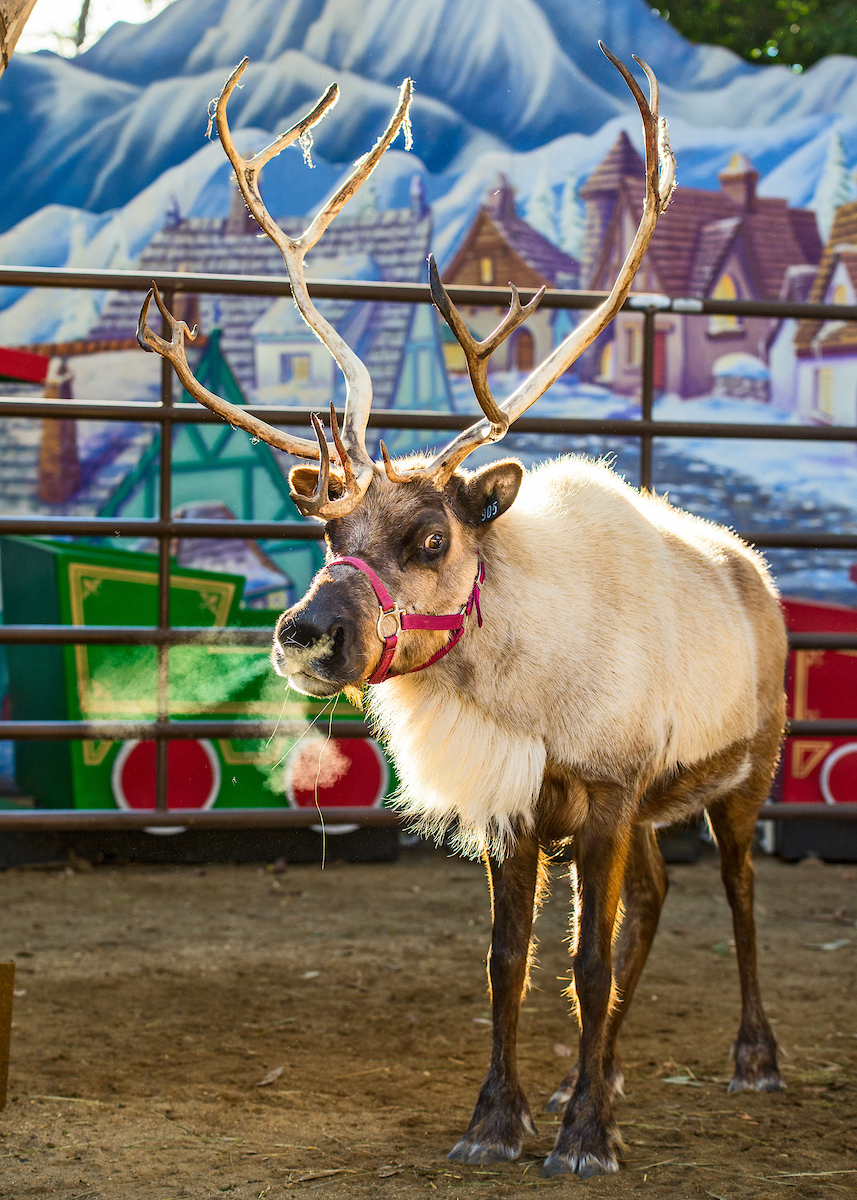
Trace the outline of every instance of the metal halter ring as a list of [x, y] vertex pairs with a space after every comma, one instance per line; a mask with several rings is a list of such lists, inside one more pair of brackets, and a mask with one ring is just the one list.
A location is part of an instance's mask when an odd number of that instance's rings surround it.
[[[377, 633], [380, 640], [386, 643], [389, 638], [398, 637], [402, 631], [402, 611], [396, 603], [391, 609], [381, 609], [377, 623]], [[382, 629], [382, 623], [388, 618], [393, 620], [394, 624], [394, 628], [386, 633]]]

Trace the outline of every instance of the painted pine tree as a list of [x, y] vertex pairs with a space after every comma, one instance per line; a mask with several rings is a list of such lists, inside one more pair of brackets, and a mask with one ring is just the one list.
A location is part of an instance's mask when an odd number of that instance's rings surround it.
[[830, 235], [836, 210], [842, 205], [855, 198], [855, 183], [848, 167], [842, 135], [837, 131], [831, 136], [825, 165], [809, 207], [815, 212], [822, 239], [826, 242]]
[[559, 244], [563, 251], [577, 259], [581, 259], [583, 245], [585, 224], [585, 210], [579, 198], [579, 180], [572, 171], [567, 178], [562, 188], [559, 217]]
[[526, 222], [553, 243], [557, 243], [557, 234], [555, 216], [555, 199], [546, 168], [543, 164], [539, 170], [533, 190], [530, 194], [527, 204], [525, 215]]

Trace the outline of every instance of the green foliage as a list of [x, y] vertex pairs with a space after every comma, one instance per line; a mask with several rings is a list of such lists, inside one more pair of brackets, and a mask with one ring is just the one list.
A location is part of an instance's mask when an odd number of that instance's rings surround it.
[[653, 0], [652, 7], [692, 42], [724, 45], [749, 61], [759, 63], [781, 63], [799, 72], [828, 54], [857, 55], [857, 15], [853, 0]]

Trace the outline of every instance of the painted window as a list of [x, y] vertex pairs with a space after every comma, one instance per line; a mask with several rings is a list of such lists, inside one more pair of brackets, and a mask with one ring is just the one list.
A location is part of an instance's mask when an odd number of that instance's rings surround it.
[[464, 373], [467, 369], [467, 364], [464, 352], [451, 330], [444, 322], [440, 324], [440, 336], [441, 346], [444, 362], [447, 372], [456, 373]]
[[424, 404], [430, 402], [433, 398], [433, 355], [430, 349], [421, 348], [416, 351], [416, 398], [419, 403]]
[[[709, 321], [709, 334], [716, 335], [740, 331], [742, 327], [742, 322], [740, 317], [733, 315], [712, 315]], [[734, 278], [726, 272], [719, 280], [710, 297], [716, 300], [734, 300], [740, 298]]]
[[614, 342], [611, 340], [606, 344], [601, 352], [599, 361], [600, 371], [598, 378], [598, 382], [605, 383], [613, 383], [615, 378], [614, 357]]
[[815, 373], [814, 406], [817, 413], [827, 419], [832, 421], [834, 414], [834, 368], [830, 366], [817, 368]]
[[642, 329], [638, 320], [633, 323], [626, 325], [624, 330], [625, 344], [625, 365], [629, 368], [640, 368], [642, 364], [643, 352], [643, 344]]
[[839, 283], [834, 290], [832, 299], [832, 303], [839, 304], [848, 304], [849, 300], [848, 291], [844, 283]]
[[483, 256], [480, 260], [480, 282], [484, 285], [491, 285], [494, 281], [494, 268], [493, 259], [488, 256]]
[[297, 383], [306, 382], [310, 377], [311, 358], [309, 354], [280, 354], [280, 383], [286, 383], [293, 382]]

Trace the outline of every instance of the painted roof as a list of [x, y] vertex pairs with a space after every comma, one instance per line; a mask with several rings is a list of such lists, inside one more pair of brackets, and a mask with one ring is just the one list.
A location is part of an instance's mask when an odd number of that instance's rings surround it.
[[643, 160], [633, 146], [626, 132], [623, 130], [606, 156], [580, 189], [580, 198], [587, 200], [600, 193], [613, 193], [624, 180], [631, 178], [645, 179], [645, 168]]
[[456, 280], [459, 269], [467, 259], [481, 226], [487, 221], [510, 251], [538, 276], [541, 284], [553, 287], [576, 287], [580, 271], [580, 262], [567, 254], [519, 216], [516, 211], [513, 189], [505, 176], [501, 175], [497, 186], [489, 192], [460, 248], [444, 274], [445, 282]]
[[[857, 200], [840, 207], [836, 212], [829, 240], [823, 252], [808, 299], [814, 303], [824, 302], [837, 264], [842, 262], [857, 288]], [[801, 320], [798, 325], [794, 341], [795, 348], [798, 354], [808, 355], [818, 349], [821, 353], [853, 351], [857, 348], [857, 322], [824, 322], [816, 320]], [[824, 325], [836, 326], [825, 330]]]
[[[361, 264], [356, 274], [362, 279], [368, 259], [377, 264], [381, 280], [412, 282], [424, 280], [432, 228], [431, 215], [403, 209], [386, 211], [364, 210], [354, 215], [342, 214], [336, 218], [306, 260], [307, 277], [341, 277], [343, 262]], [[281, 254], [268, 238], [259, 236], [257, 228], [242, 234], [226, 233], [227, 218], [187, 218], [164, 228], [153, 238], [139, 259], [140, 271], [173, 271], [284, 276], [285, 270]], [[411, 305], [369, 302], [358, 306], [366, 310], [359, 344], [354, 346], [371, 374], [376, 407], [391, 406], [412, 313]], [[199, 321], [203, 334], [218, 326], [222, 331], [222, 348], [244, 392], [252, 392], [256, 386], [255, 359], [251, 330], [272, 304], [271, 296], [199, 296]], [[140, 298], [132, 293], [111, 293], [88, 339], [107, 340], [129, 337], [136, 329]], [[354, 301], [318, 301], [318, 308], [336, 328], [345, 320], [353, 321]], [[290, 236], [297, 237], [304, 230], [305, 220], [288, 218], [279, 223]]]
[[[671, 295], [703, 297], [711, 292], [730, 247], [739, 240], [758, 299], [777, 299], [788, 267], [818, 261], [822, 249], [813, 212], [791, 208], [784, 199], [756, 196], [755, 187], [756, 172], [742, 155], [740, 161], [732, 160], [721, 176], [721, 189], [713, 190], [678, 187], [670, 204], [658, 222], [647, 255], [663, 290]], [[624, 200], [624, 206], [637, 213], [645, 190], [645, 170], [643, 161], [623, 131], [611, 150], [581, 190], [583, 199], [602, 205], [611, 195]], [[585, 261], [594, 261], [592, 273], [582, 286], [606, 287], [604, 264], [607, 260], [606, 247]], [[738, 203], [743, 181], [749, 204]]]
[[[0, 511], [6, 514], [23, 513], [34, 515], [93, 515], [99, 511], [148, 448], [154, 435], [154, 427], [147, 424], [99, 421], [77, 422], [78, 453], [80, 460], [81, 485], [71, 500], [63, 504], [45, 504], [38, 499], [40, 450], [43, 422], [35, 417], [6, 418], [0, 425]], [[16, 385], [15, 395], [26, 394], [20, 385]], [[43, 396], [42, 387], [34, 395]]]

